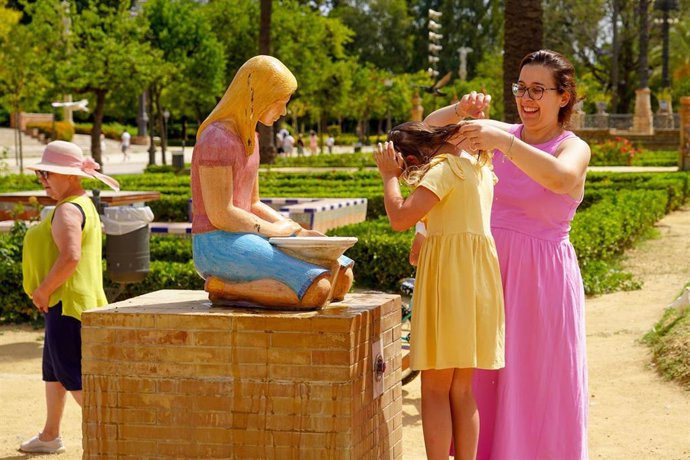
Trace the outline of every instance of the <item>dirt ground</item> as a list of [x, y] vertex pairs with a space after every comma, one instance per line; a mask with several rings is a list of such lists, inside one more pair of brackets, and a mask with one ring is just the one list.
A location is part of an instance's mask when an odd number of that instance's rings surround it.
[[[595, 459], [659, 459], [670, 460], [690, 459], [690, 394], [675, 384], [663, 381], [649, 366], [650, 355], [647, 348], [638, 341], [661, 316], [664, 307], [673, 300], [690, 277], [690, 208], [666, 216], [657, 226], [662, 238], [647, 241], [628, 253], [624, 266], [645, 283], [641, 291], [616, 293], [587, 299], [587, 326], [590, 396], [589, 439], [590, 458]], [[40, 376], [42, 340], [42, 331], [24, 327], [0, 327], [0, 459], [21, 459], [30, 457], [15, 450], [22, 440], [35, 434], [41, 429], [44, 418], [43, 387]], [[420, 411], [420, 378], [403, 387], [404, 405], [403, 413], [404, 439], [403, 457], [407, 460], [424, 459]], [[81, 459], [81, 416], [79, 406], [70, 398], [64, 415], [62, 435], [68, 450], [58, 458], [64, 460]]]

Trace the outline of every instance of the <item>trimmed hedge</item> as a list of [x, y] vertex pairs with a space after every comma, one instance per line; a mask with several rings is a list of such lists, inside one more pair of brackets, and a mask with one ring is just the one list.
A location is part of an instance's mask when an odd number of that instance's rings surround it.
[[681, 310], [670, 308], [665, 310], [662, 317], [644, 337], [644, 342], [651, 348], [654, 367], [658, 373], [668, 380], [674, 380], [684, 388], [690, 391], [690, 340], [690, 308]]
[[[26, 124], [27, 129], [37, 129], [39, 133], [43, 134], [46, 139], [69, 141], [72, 141], [75, 133], [74, 127], [70, 123], [62, 121], [53, 122], [30, 122]], [[53, 134], [55, 134], [55, 139], [53, 139]]]
[[[611, 174], [595, 173], [588, 178], [586, 200], [590, 197], [586, 208], [575, 215], [571, 237], [579, 258], [587, 294], [602, 293], [617, 289], [633, 289], [639, 286], [630, 275], [619, 270], [616, 261], [620, 254], [648, 231], [659, 218], [685, 201], [688, 194], [688, 175], [684, 173], [660, 174]], [[358, 236], [359, 242], [346, 253], [356, 261], [355, 276], [357, 286], [397, 292], [399, 280], [414, 274], [414, 269], [408, 263], [408, 253], [414, 230], [398, 233], [392, 232], [385, 216], [337, 229], [328, 234]], [[151, 236], [151, 271], [142, 283], [126, 285], [120, 299], [160, 289], [203, 289], [203, 282], [196, 272], [191, 261], [191, 239], [174, 236]], [[35, 321], [39, 315], [22, 289], [21, 276], [21, 246], [25, 229], [24, 225], [16, 225], [10, 234], [0, 236], [0, 322]], [[177, 200], [186, 221], [187, 195], [172, 193], [183, 185], [189, 187], [183, 178], [167, 174], [160, 175], [120, 176], [133, 183], [145, 184], [144, 176], [158, 177], [160, 185], [171, 189], [166, 200]], [[354, 182], [359, 181], [368, 185], [374, 180], [367, 172], [351, 173], [329, 173], [317, 184], [335, 184], [331, 179], [345, 180], [350, 189], [351, 196], [362, 196]], [[22, 187], [27, 179], [7, 175], [8, 181], [3, 183], [4, 187]], [[115, 291], [117, 286], [106, 279], [107, 291]], [[380, 188], [377, 176], [375, 185]]]

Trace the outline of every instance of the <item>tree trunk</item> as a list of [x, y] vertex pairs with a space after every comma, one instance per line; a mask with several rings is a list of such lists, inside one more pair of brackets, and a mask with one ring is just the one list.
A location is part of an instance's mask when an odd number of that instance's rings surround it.
[[518, 80], [519, 72], [519, 65], [524, 56], [531, 52], [543, 49], [543, 8], [540, 0], [505, 0], [504, 26], [503, 87], [504, 113], [504, 121], [513, 123], [519, 121], [515, 100], [512, 94], [511, 85]]
[[[260, 19], [259, 46], [259, 50], [260, 54], [267, 55], [271, 55], [271, 26], [272, 0], [261, 0], [260, 5], [261, 12]], [[274, 134], [273, 127], [264, 125], [260, 123], [256, 125], [259, 133], [260, 159], [260, 163], [269, 164], [273, 163], [276, 156], [277, 152], [274, 142]]]
[[611, 65], [611, 93], [612, 97], [611, 102], [611, 113], [618, 113], [618, 103], [619, 97], [618, 93], [619, 89], [619, 67], [618, 63], [620, 50], [620, 46], [618, 34], [618, 23], [620, 7], [619, 0], [613, 0], [612, 23], [612, 47], [613, 49]]
[[18, 105], [15, 105], [15, 119], [18, 150], [15, 152], [18, 156], [20, 174], [24, 174], [23, 159], [23, 151], [22, 136], [21, 125], [22, 121], [21, 113]]
[[639, 25], [639, 47], [638, 76], [640, 81], [639, 88], [647, 88], [648, 86], [649, 73], [648, 62], [648, 53], [649, 35], [648, 20], [649, 0], [640, 0], [638, 9]]
[[96, 104], [94, 111], [94, 121], [91, 133], [91, 151], [93, 159], [102, 167], [103, 165], [101, 147], [101, 136], [106, 94], [105, 90], [95, 90]]
[[153, 104], [151, 94], [155, 93], [154, 86], [155, 85], [151, 85], [148, 92], [149, 96], [147, 100], [149, 107], [149, 141], [150, 143], [148, 151], [149, 157], [148, 165], [151, 166], [155, 165], [155, 155], [156, 151], [154, 139], [154, 125], [155, 125], [153, 113]]
[[167, 165], [166, 156], [166, 148], [165, 141], [166, 136], [165, 129], [165, 121], [163, 116], [163, 112], [160, 105], [160, 93], [156, 91], [152, 91], [152, 98], [154, 101], [156, 114], [155, 115], [156, 120], [158, 121], [158, 125], [161, 143], [161, 165]]

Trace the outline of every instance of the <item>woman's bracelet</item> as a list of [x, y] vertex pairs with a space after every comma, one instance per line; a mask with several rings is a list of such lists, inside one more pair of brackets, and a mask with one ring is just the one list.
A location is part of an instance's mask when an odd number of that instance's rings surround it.
[[464, 116], [459, 114], [458, 111], [459, 106], [459, 102], [458, 101], [455, 105], [454, 103], [454, 111], [455, 115], [459, 117], [460, 118], [464, 118]]
[[504, 154], [504, 156], [508, 157], [509, 160], [513, 161], [513, 157], [510, 154], [510, 152], [512, 148], [514, 142], [515, 136], [511, 134], [511, 138], [509, 147], [508, 148]]

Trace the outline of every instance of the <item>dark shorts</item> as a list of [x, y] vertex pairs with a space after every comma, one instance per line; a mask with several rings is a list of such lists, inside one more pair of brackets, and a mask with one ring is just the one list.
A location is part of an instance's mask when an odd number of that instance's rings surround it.
[[45, 315], [45, 332], [42, 369], [43, 381], [48, 382], [59, 382], [69, 391], [82, 391], [81, 366], [81, 322], [73, 317], [62, 315], [62, 302], [51, 307]]

